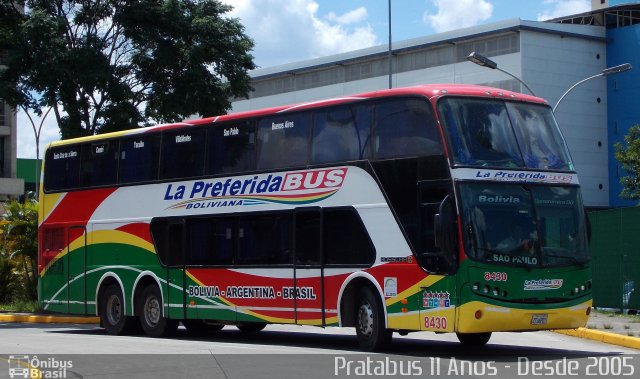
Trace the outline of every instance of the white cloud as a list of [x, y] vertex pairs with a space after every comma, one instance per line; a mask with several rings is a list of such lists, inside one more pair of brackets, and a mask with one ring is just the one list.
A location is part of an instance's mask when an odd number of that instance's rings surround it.
[[538, 21], [542, 21], [575, 14], [587, 12], [591, 10], [591, 0], [545, 0], [544, 4], [546, 8], [542, 13], [538, 13], [537, 17]]
[[[23, 111], [19, 111], [17, 117], [17, 157], [22, 158], [36, 158], [36, 145], [34, 132], [31, 124], [27, 116]], [[40, 135], [40, 158], [43, 158], [43, 153], [48, 143], [55, 141], [60, 139], [59, 129], [52, 110], [44, 120]], [[31, 114], [37, 129], [40, 124], [41, 118]]]
[[253, 54], [257, 65], [265, 67], [344, 52], [372, 46], [378, 42], [372, 27], [366, 21], [368, 14], [366, 8], [361, 7], [339, 15], [332, 12], [324, 16], [319, 14], [319, 4], [313, 0], [223, 0], [234, 7], [231, 16], [239, 18], [245, 28], [246, 34], [254, 40], [255, 44]]
[[434, 29], [438, 33], [476, 25], [483, 21], [488, 20], [492, 15], [493, 9], [493, 5], [489, 2], [485, 0], [432, 0], [433, 4], [437, 7], [438, 11], [435, 15], [427, 12], [423, 13], [423, 21]]
[[362, 22], [367, 19], [368, 15], [367, 9], [363, 7], [359, 7], [342, 15], [337, 15], [333, 12], [331, 12], [324, 17], [328, 20], [336, 22], [336, 23], [345, 25]]

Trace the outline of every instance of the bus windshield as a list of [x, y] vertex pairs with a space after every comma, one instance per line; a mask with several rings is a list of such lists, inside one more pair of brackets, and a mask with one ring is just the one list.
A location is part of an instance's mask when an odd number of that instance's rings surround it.
[[486, 262], [535, 267], [542, 266], [546, 267], [584, 264], [588, 259], [584, 222], [585, 218], [581, 203], [578, 187], [566, 186], [548, 186], [516, 184], [462, 183], [460, 187], [463, 229], [466, 249], [469, 256], [479, 261]]
[[565, 144], [551, 111], [548, 106], [527, 103], [507, 102], [499, 100], [467, 98], [444, 98], [437, 103], [440, 117], [447, 129], [452, 147], [454, 163], [457, 165], [504, 168], [521, 168], [568, 171], [574, 170]]

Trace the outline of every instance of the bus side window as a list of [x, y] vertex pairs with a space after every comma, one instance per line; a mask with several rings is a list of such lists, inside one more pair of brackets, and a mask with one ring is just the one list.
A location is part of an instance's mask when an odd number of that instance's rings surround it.
[[280, 265], [292, 263], [291, 245], [291, 218], [290, 214], [259, 214], [240, 217], [238, 224], [238, 263], [246, 265]]
[[178, 267], [183, 265], [184, 261], [184, 240], [185, 224], [184, 219], [153, 219], [150, 225], [153, 240], [160, 262], [167, 267]]
[[203, 175], [204, 171], [205, 145], [205, 128], [191, 128], [182, 130], [165, 132], [162, 137], [161, 166], [161, 179], [173, 179], [194, 177]]
[[409, 156], [419, 156], [440, 155], [443, 151], [433, 112], [428, 102], [416, 99], [389, 100], [378, 104], [375, 111], [375, 131], [376, 135], [375, 144], [375, 158], [382, 159]]
[[45, 174], [44, 181], [44, 187], [46, 191], [58, 191], [78, 189], [80, 181], [80, 146], [74, 146], [72, 147], [64, 147], [56, 149], [49, 149], [46, 154]]
[[189, 246], [186, 263], [188, 265], [229, 265], [233, 264], [233, 248], [234, 242], [232, 237], [233, 223], [233, 218], [229, 217], [212, 217], [204, 218], [200, 217], [189, 220], [188, 224]]
[[214, 125], [208, 131], [207, 173], [212, 174], [242, 172], [254, 169], [255, 141], [255, 123], [247, 121], [232, 124]]
[[141, 136], [130, 138], [126, 138], [121, 140], [120, 156], [119, 181], [124, 184], [151, 181], [157, 179], [160, 147], [160, 134], [152, 134], [154, 135]]
[[295, 256], [297, 265], [319, 265], [321, 262], [321, 215], [319, 209], [309, 210], [304, 209], [295, 213]]
[[348, 208], [326, 209], [323, 212], [323, 243], [325, 263], [331, 265], [331, 264], [344, 265], [368, 265], [374, 262], [375, 256], [375, 250], [366, 230], [358, 214], [354, 209]]
[[337, 108], [317, 111], [314, 115], [314, 125], [312, 145], [312, 163], [324, 163], [342, 161], [358, 160], [368, 157], [368, 148], [370, 116], [367, 108], [363, 106], [344, 106]]
[[256, 165], [256, 169], [268, 169], [301, 166], [306, 164], [308, 159], [308, 140], [310, 125], [310, 120], [309, 113], [274, 117], [262, 119], [258, 124], [257, 160]]
[[90, 187], [116, 184], [117, 171], [118, 165], [118, 141], [105, 141], [100, 143], [86, 144], [82, 146], [82, 157], [80, 179], [80, 186], [85, 187]]

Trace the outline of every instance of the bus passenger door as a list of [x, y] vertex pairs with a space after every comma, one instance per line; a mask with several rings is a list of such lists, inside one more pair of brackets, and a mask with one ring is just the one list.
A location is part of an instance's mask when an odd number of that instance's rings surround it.
[[185, 222], [182, 218], [177, 220], [168, 220], [166, 227], [166, 232], [164, 238], [166, 238], [167, 250], [171, 256], [169, 262], [167, 262], [167, 286], [164, 292], [165, 300], [165, 310], [170, 319], [183, 319], [186, 317], [185, 300], [185, 271], [184, 267], [185, 249]]
[[324, 326], [326, 317], [325, 311], [324, 288], [323, 250], [322, 243], [322, 214], [319, 207], [311, 208], [298, 208], [295, 213], [294, 230], [295, 229], [293, 286], [287, 296], [293, 299], [295, 311], [295, 319], [297, 324]]
[[69, 243], [67, 247], [66, 261], [64, 265], [65, 269], [67, 286], [66, 289], [67, 312], [75, 314], [87, 314], [87, 292], [86, 269], [87, 258], [86, 253], [86, 246], [87, 242], [86, 235], [86, 228], [81, 224], [76, 226], [70, 226], [67, 231], [67, 239]]
[[[433, 259], [420, 262], [427, 271], [433, 273], [429, 276], [434, 279], [429, 286], [421, 287], [421, 294], [419, 302], [421, 330], [440, 332], [453, 332], [455, 325], [455, 310], [457, 302], [456, 281], [457, 276], [449, 270], [448, 261], [443, 259]], [[423, 181], [418, 183], [418, 208], [420, 212], [420, 222], [419, 226], [420, 234], [418, 250], [420, 254], [424, 253], [441, 258], [445, 257], [440, 246], [436, 246], [434, 227], [434, 216], [440, 212], [440, 206], [447, 195], [451, 190], [451, 182], [448, 178], [439, 180]]]

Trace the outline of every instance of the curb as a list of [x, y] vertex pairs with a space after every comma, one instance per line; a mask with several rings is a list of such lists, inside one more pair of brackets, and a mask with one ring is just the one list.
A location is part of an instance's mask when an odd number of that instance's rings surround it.
[[639, 349], [640, 351], [640, 338], [593, 330], [591, 329], [581, 327], [576, 329], [554, 330], [553, 332], [571, 336], [593, 340], [605, 343], [617, 345], [630, 348]]
[[91, 317], [48, 315], [15, 314], [0, 314], [0, 322], [17, 323], [61, 323], [84, 324], [97, 324], [100, 322], [100, 318], [95, 316]]

